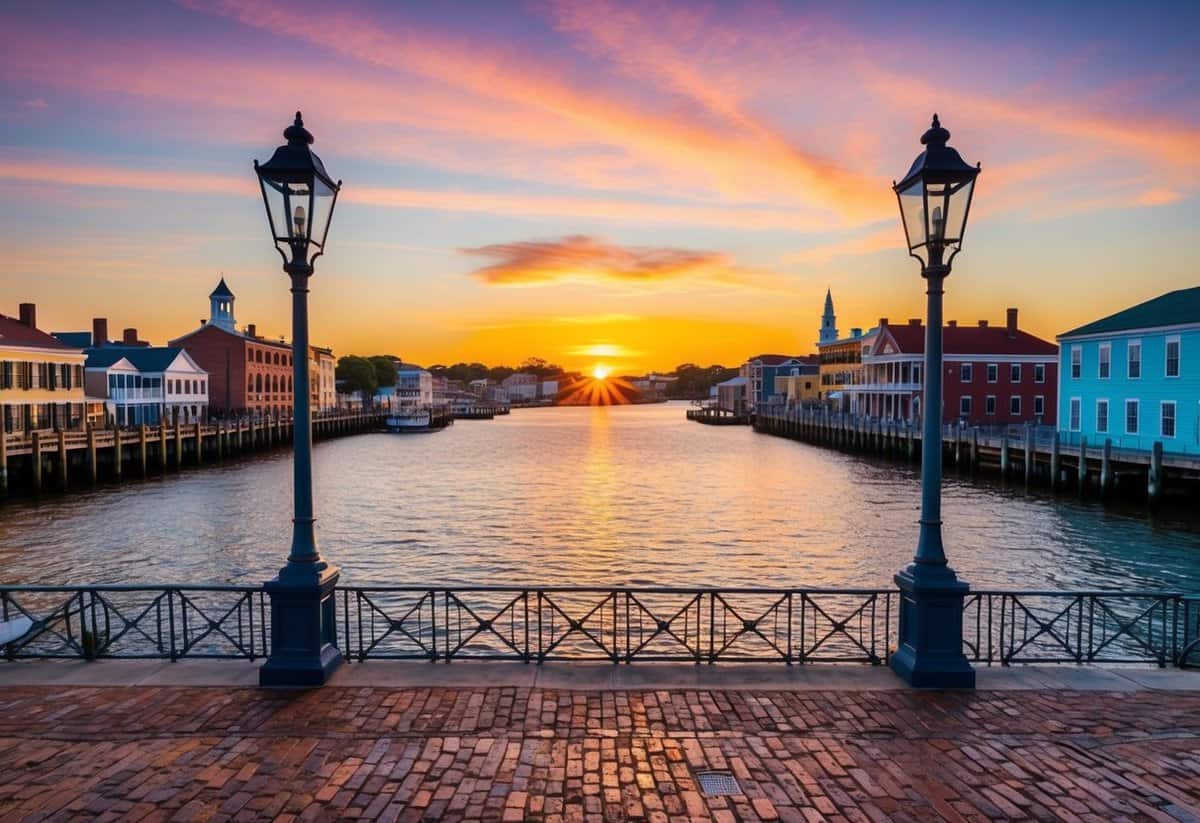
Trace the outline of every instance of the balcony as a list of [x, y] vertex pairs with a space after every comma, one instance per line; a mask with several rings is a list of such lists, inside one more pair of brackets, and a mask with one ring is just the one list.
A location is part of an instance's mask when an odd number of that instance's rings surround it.
[[110, 389], [110, 400], [117, 403], [157, 402], [161, 402], [163, 398], [163, 392], [161, 388], [144, 388], [116, 388]]

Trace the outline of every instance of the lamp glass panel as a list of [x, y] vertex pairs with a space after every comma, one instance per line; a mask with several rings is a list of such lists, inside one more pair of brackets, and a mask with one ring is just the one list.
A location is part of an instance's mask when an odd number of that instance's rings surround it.
[[926, 222], [924, 195], [924, 187], [922, 181], [918, 180], [906, 188], [899, 191], [899, 201], [910, 250], [916, 251], [920, 247], [927, 241], [928, 229]]
[[312, 242], [322, 250], [326, 238], [334, 201], [335, 191], [318, 178], [314, 181], [313, 194], [311, 201], [311, 213], [310, 218]]
[[288, 221], [285, 206], [283, 185], [262, 177], [261, 181], [267, 206], [269, 223], [275, 240], [288, 237]]
[[946, 198], [945, 219], [945, 236], [947, 244], [956, 245], [960, 242], [964, 232], [966, 219], [973, 188], [974, 180], [972, 179], [964, 183], [958, 184], [958, 188], [953, 188]]

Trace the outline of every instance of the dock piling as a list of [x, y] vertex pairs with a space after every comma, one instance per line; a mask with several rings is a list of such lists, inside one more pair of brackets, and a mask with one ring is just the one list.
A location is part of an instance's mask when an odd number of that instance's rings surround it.
[[41, 443], [41, 436], [40, 432], [34, 431], [31, 437], [31, 455], [33, 476], [34, 494], [40, 494], [42, 487], [42, 466]]

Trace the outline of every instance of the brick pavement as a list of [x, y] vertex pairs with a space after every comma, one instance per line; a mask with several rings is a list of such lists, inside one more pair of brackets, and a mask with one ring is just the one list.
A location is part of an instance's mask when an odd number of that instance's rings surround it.
[[[318, 692], [270, 692], [244, 688], [17, 686], [0, 689], [0, 815], [2, 819], [190, 820], [313, 819], [656, 820], [954, 820], [989, 819], [1200, 820], [1200, 692], [979, 691], [974, 693], [725, 691], [563, 691], [523, 688], [327, 688]], [[732, 772], [745, 794], [709, 798], [699, 791], [696, 774], [706, 769]]]

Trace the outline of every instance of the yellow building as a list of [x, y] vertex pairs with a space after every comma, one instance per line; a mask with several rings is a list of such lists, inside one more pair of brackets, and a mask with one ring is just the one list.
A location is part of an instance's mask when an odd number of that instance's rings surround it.
[[38, 430], [83, 428], [90, 412], [102, 416], [103, 404], [88, 404], [84, 388], [84, 369], [85, 355], [82, 349], [69, 347], [36, 327], [36, 306], [28, 303], [19, 305], [19, 317], [15, 318], [0, 314], [0, 425], [5, 433], [25, 433]]
[[857, 414], [859, 410], [856, 389], [863, 381], [862, 354], [875, 334], [874, 329], [864, 335], [860, 329], [852, 329], [850, 337], [819, 344], [819, 373], [818, 400], [829, 406], [835, 411]]
[[789, 406], [805, 405], [818, 403], [820, 391], [819, 375], [815, 373], [807, 374], [776, 376], [775, 381], [775, 394], [786, 397], [786, 401]]
[[338, 407], [335, 375], [336, 367], [336, 360], [331, 349], [314, 346], [309, 346], [310, 396], [312, 411], [332, 411]]

